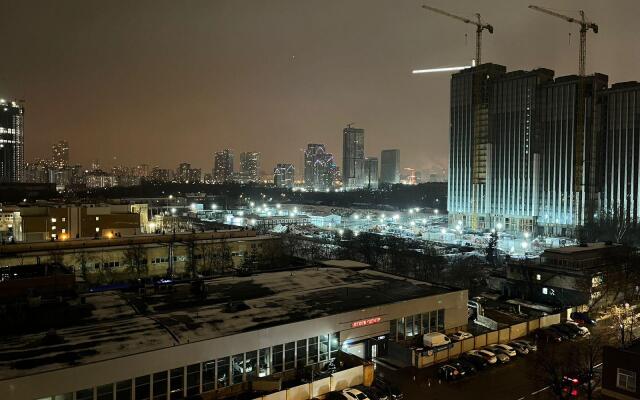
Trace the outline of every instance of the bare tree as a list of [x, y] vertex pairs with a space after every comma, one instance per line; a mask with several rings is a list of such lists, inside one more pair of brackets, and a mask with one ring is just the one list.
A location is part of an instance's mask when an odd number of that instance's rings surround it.
[[75, 262], [79, 267], [81, 275], [86, 281], [88, 274], [88, 266], [92, 259], [91, 255], [84, 249], [77, 251], [74, 256]]
[[129, 272], [135, 275], [137, 279], [139, 279], [144, 276], [148, 275], [147, 254], [146, 250], [143, 245], [139, 244], [135, 244], [128, 246], [123, 255], [125, 264]]

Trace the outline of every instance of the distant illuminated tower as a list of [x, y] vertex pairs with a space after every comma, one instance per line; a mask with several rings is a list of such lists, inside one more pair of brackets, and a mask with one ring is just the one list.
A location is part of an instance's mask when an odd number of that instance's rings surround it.
[[214, 182], [219, 183], [227, 182], [232, 180], [233, 176], [233, 162], [234, 160], [233, 151], [229, 149], [224, 150], [215, 153], [213, 176]]
[[400, 150], [396, 149], [390, 149], [388, 150], [382, 150], [381, 154], [380, 167], [380, 183], [395, 184], [400, 183]]
[[23, 177], [25, 165], [24, 158], [24, 108], [13, 101], [8, 102], [0, 98], [0, 182], [6, 183], [23, 181]]
[[242, 152], [240, 155], [240, 177], [241, 181], [246, 182], [254, 182], [258, 181], [258, 177], [260, 164], [260, 152]]
[[274, 186], [282, 188], [292, 188], [294, 183], [295, 169], [293, 164], [287, 163], [278, 163], [274, 171]]
[[378, 189], [378, 158], [374, 157], [366, 157], [364, 165], [364, 186], [369, 189]]
[[53, 166], [59, 169], [62, 169], [68, 165], [69, 165], [69, 146], [67, 140], [61, 140], [52, 145], [52, 162]]
[[327, 153], [324, 144], [308, 144], [305, 154], [304, 180], [305, 185], [308, 189], [323, 190], [329, 189], [333, 187], [336, 176], [337, 167], [332, 153]]
[[364, 129], [352, 127], [350, 123], [343, 131], [343, 170], [342, 168], [343, 186], [347, 189], [364, 188]]

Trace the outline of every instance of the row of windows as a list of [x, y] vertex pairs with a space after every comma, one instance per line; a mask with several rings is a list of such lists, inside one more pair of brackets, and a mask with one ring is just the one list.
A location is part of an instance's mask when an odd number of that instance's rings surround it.
[[432, 332], [444, 332], [445, 328], [445, 309], [440, 309], [434, 311], [405, 317], [390, 321], [390, 339], [397, 341], [408, 339], [414, 336]]
[[[339, 334], [335, 333], [290, 342], [274, 346], [190, 365], [114, 383], [81, 390], [75, 392], [75, 400], [176, 400], [236, 384], [277, 373], [329, 361], [337, 356], [339, 348]], [[74, 400], [74, 392], [44, 398], [38, 400]]]

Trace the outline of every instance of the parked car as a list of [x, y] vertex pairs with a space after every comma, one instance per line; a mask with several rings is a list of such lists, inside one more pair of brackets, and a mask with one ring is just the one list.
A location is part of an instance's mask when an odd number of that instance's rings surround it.
[[478, 355], [482, 357], [490, 364], [495, 364], [497, 361], [496, 355], [493, 353], [489, 351], [485, 350], [472, 350], [467, 353], [470, 354]]
[[466, 373], [459, 370], [455, 367], [449, 364], [446, 364], [439, 367], [437, 371], [438, 377], [446, 381], [450, 381], [459, 379], [463, 377]]
[[390, 400], [402, 400], [404, 396], [399, 387], [387, 381], [378, 375], [374, 380], [373, 384], [378, 388], [384, 393], [388, 395]]
[[468, 376], [476, 373], [477, 371], [476, 367], [470, 362], [466, 360], [462, 359], [458, 359], [458, 360], [451, 362], [450, 364], [455, 367], [459, 370], [465, 372], [466, 376]]
[[347, 399], [352, 400], [371, 400], [366, 394], [359, 390], [354, 388], [349, 388], [342, 390], [342, 392], [341, 392]]
[[589, 336], [590, 332], [588, 328], [584, 326], [580, 326], [576, 323], [573, 321], [567, 321], [565, 324], [568, 328], [573, 330], [577, 332], [577, 334], [583, 337]]
[[[508, 345], [504, 344], [496, 344], [491, 346], [497, 350], [497, 351], [505, 354], [509, 356], [510, 357], [515, 357], [517, 353], [516, 354], [516, 350], [512, 347]], [[494, 353], [496, 352], [492, 350]]]
[[333, 392], [328, 392], [325, 396], [325, 400], [352, 400], [350, 399], [340, 391], [335, 391]]
[[596, 321], [592, 318], [586, 313], [578, 312], [574, 312], [570, 314], [570, 318], [574, 321], [576, 322], [580, 325], [589, 325], [593, 326], [596, 325]]
[[561, 337], [563, 341], [566, 341], [570, 339], [575, 338], [576, 335], [565, 330], [556, 325], [552, 325], [544, 329], [552, 331], [556, 333]]
[[555, 324], [549, 327], [567, 335], [569, 339], [574, 339], [578, 337], [579, 336], [578, 332], [568, 327], [567, 325], [563, 324]]
[[486, 346], [484, 350], [489, 352], [495, 355], [495, 359], [502, 364], [506, 363], [510, 361], [510, 357], [505, 353], [501, 349], [494, 346]]
[[525, 345], [516, 341], [512, 341], [508, 343], [518, 354], [523, 355], [529, 354], [529, 350], [528, 346]]
[[518, 339], [520, 340], [515, 340], [510, 343], [516, 343], [526, 347], [529, 351], [529, 352], [533, 352], [537, 351], [537, 346], [536, 344], [524, 339]]
[[470, 333], [462, 331], [458, 331], [451, 335], [450, 336], [451, 340], [455, 341], [459, 341], [471, 338], [473, 338], [473, 335]]
[[556, 342], [562, 342], [563, 339], [561, 335], [557, 332], [553, 330], [549, 329], [538, 329], [535, 334], [538, 339], [545, 343]]
[[423, 335], [423, 346], [431, 348], [435, 348], [447, 346], [451, 344], [451, 339], [442, 333], [434, 332]]
[[359, 390], [369, 397], [370, 399], [375, 400], [390, 400], [390, 396], [375, 386], [369, 386], [369, 387], [362, 385], [358, 385], [353, 388]]
[[474, 353], [470, 354], [471, 353], [466, 353], [461, 356], [462, 360], [470, 363], [474, 365], [476, 369], [482, 369], [487, 368], [489, 364], [484, 357]]

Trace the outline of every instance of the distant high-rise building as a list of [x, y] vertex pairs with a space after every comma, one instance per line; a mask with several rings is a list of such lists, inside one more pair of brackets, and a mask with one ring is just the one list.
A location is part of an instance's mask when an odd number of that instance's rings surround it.
[[292, 188], [294, 183], [295, 169], [293, 164], [287, 163], [278, 163], [274, 171], [274, 184], [276, 187], [287, 188]]
[[374, 157], [366, 157], [364, 165], [364, 186], [369, 189], [378, 189], [378, 158]]
[[8, 102], [3, 99], [0, 102], [0, 182], [6, 183], [23, 181], [23, 176], [25, 167], [24, 152], [24, 108], [20, 105], [13, 101]]
[[171, 181], [172, 175], [171, 170], [167, 169], [160, 168], [159, 166], [155, 166], [151, 171], [149, 175], [149, 181], [156, 183], [167, 183]]
[[308, 144], [305, 154], [304, 183], [308, 189], [325, 190], [333, 187], [336, 176], [337, 167], [332, 153], [327, 153], [324, 144]]
[[149, 165], [147, 164], [140, 164], [136, 166], [135, 171], [136, 176], [141, 178], [145, 178], [149, 176]]
[[347, 189], [364, 188], [364, 161], [365, 157], [364, 142], [364, 129], [352, 127], [350, 123], [343, 131], [343, 160], [342, 177], [343, 187]]
[[54, 168], [61, 169], [69, 165], [69, 146], [67, 140], [61, 140], [52, 145], [52, 163]]
[[234, 158], [232, 150], [226, 149], [222, 151], [216, 152], [214, 161], [213, 178], [216, 183], [221, 183], [231, 181], [233, 178], [233, 170]]
[[240, 171], [239, 180], [242, 182], [254, 182], [258, 181], [258, 178], [260, 166], [260, 152], [242, 152], [240, 155]]
[[627, 223], [637, 225], [640, 221], [640, 91], [640, 82], [625, 82], [612, 85], [610, 89], [603, 92], [602, 112], [602, 125], [604, 130], [603, 141], [604, 156], [600, 168], [603, 173], [603, 183], [601, 208], [598, 212], [598, 218], [609, 218], [613, 217], [619, 220], [621, 215]]
[[382, 150], [380, 164], [381, 162], [380, 171], [380, 183], [393, 184], [400, 183], [400, 150], [396, 149], [391, 149], [387, 150]]

